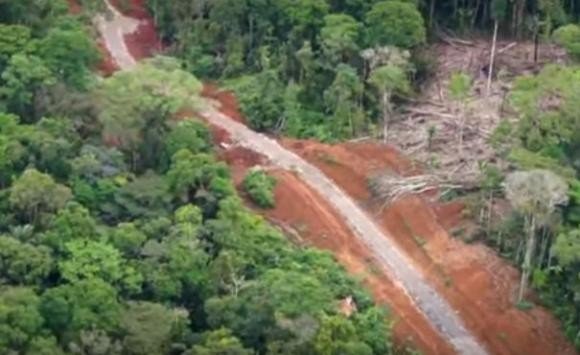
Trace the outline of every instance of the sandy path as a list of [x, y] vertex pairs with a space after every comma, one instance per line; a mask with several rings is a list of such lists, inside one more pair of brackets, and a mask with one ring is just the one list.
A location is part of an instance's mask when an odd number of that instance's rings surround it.
[[[266, 156], [272, 164], [280, 168], [296, 172], [302, 179], [331, 205], [350, 227], [361, 242], [365, 244], [385, 271], [412, 300], [430, 322], [453, 346], [458, 353], [472, 355], [487, 354], [486, 350], [465, 327], [455, 311], [428, 283], [406, 255], [399, 249], [390, 236], [385, 234], [359, 206], [319, 170], [295, 154], [285, 149], [274, 140], [251, 130], [244, 125], [233, 120], [214, 109], [207, 109], [200, 113], [212, 124], [228, 132], [233, 140], [239, 145]], [[107, 47], [120, 68], [124, 70], [131, 69], [137, 61], [131, 56], [124, 42], [124, 35], [133, 32], [138, 26], [138, 21], [121, 15], [106, 1], [113, 15], [111, 19], [100, 17], [97, 22]]]

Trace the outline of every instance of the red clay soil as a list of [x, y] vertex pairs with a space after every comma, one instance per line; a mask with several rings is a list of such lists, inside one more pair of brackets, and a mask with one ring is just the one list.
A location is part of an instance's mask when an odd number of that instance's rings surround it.
[[142, 20], [149, 20], [151, 17], [147, 9], [146, 0], [110, 0], [110, 3], [124, 15], [134, 18]]
[[[349, 144], [329, 146], [312, 142], [300, 142], [285, 140], [284, 144], [321, 169], [352, 197], [366, 207], [369, 212], [408, 254], [431, 282], [461, 315], [468, 326], [484, 343], [493, 354], [526, 354], [530, 355], [561, 354], [575, 354], [574, 350], [562, 333], [558, 321], [547, 311], [539, 306], [525, 312], [514, 307], [514, 296], [518, 283], [519, 272], [483, 245], [468, 245], [450, 236], [442, 224], [450, 228], [462, 212], [457, 204], [438, 208], [421, 197], [403, 198], [382, 211], [371, 203], [369, 193], [366, 187], [368, 177], [377, 172], [387, 169], [405, 173], [413, 166], [402, 159], [392, 149], [370, 144]], [[437, 208], [442, 219], [438, 219]]]
[[220, 89], [217, 85], [209, 83], [205, 83], [202, 92], [202, 96], [216, 101], [219, 105], [219, 111], [238, 122], [245, 123], [245, 121], [240, 112], [237, 101], [235, 97], [232, 92], [225, 90]]
[[124, 15], [137, 19], [139, 19], [139, 25], [137, 29], [134, 33], [124, 36], [126, 45], [131, 55], [137, 60], [151, 57], [162, 52], [163, 48], [162, 44], [157, 34], [154, 22], [146, 7], [145, 0], [111, 0], [111, 4]]
[[98, 65], [97, 70], [102, 76], [107, 77], [111, 75], [119, 69], [118, 66], [109, 51], [100, 39], [97, 43], [99, 51], [101, 55], [101, 59]]
[[[138, 60], [154, 56], [162, 52], [163, 47], [155, 31], [155, 27], [152, 21], [148, 20], [141, 20], [141, 21], [137, 29], [134, 33], [124, 36], [127, 47], [133, 57]], [[152, 42], [155, 45], [151, 45]]]
[[[400, 200], [384, 210], [373, 204], [367, 186], [367, 178], [380, 171], [391, 170], [404, 175], [418, 171], [416, 166], [404, 158], [393, 148], [375, 144], [346, 144], [330, 146], [310, 141], [282, 139], [281, 143], [318, 167], [367, 210], [407, 253], [415, 264], [460, 314], [468, 326], [493, 354], [526, 354], [530, 355], [561, 354], [575, 354], [574, 350], [561, 331], [559, 322], [547, 311], [539, 306], [525, 312], [514, 307], [514, 296], [518, 283], [519, 272], [483, 245], [468, 245], [450, 236], [447, 231], [461, 219], [462, 205], [458, 203], [434, 204], [419, 197], [411, 197]], [[307, 243], [331, 251], [350, 273], [359, 274], [368, 268], [369, 254], [325, 202], [293, 175], [287, 172], [275, 172], [280, 182], [277, 188], [277, 201], [282, 201], [274, 211], [260, 211], [276, 223], [298, 229], [303, 225], [308, 232], [299, 234]], [[425, 353], [440, 354], [452, 350], [421, 317], [403, 294], [381, 273], [372, 272], [366, 274], [364, 280], [378, 301], [390, 305], [399, 320], [395, 327], [396, 340], [400, 343], [410, 335]], [[234, 97], [226, 93], [211, 96], [210, 90], [210, 96], [222, 101], [221, 111], [237, 119], [241, 119]], [[238, 162], [248, 160], [242, 156], [250, 152], [238, 152], [226, 159], [235, 172], [249, 166]], [[256, 163], [260, 160], [253, 157], [250, 162]]]
[[[402, 348], [410, 344], [426, 354], [454, 354], [452, 348], [431, 326], [413, 305], [408, 297], [377, 267], [372, 264], [372, 258], [365, 247], [359, 244], [349, 228], [327, 203], [298, 178], [288, 171], [275, 170], [270, 172], [278, 179], [275, 192], [278, 203], [274, 209], [268, 210], [254, 209], [294, 238], [298, 243], [330, 251], [350, 274], [361, 280], [371, 291], [376, 301], [389, 307], [395, 320], [394, 335], [396, 346]], [[248, 169], [257, 165], [267, 164], [266, 159], [253, 152], [240, 147], [223, 153], [222, 157], [231, 168], [234, 180], [239, 187]]]

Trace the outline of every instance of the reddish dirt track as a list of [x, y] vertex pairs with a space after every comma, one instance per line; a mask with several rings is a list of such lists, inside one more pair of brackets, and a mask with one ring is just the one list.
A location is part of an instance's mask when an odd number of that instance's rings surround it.
[[119, 69], [117, 65], [105, 45], [100, 41], [96, 44], [98, 44], [99, 51], [101, 54], [101, 60], [97, 68], [97, 69], [103, 76], [107, 77], [111, 75]]
[[[468, 245], [450, 236], [448, 230], [462, 220], [463, 207], [460, 203], [434, 204], [421, 197], [404, 198], [383, 210], [372, 203], [367, 186], [367, 178], [376, 172], [391, 170], [404, 174], [414, 173], [418, 169], [394, 149], [375, 144], [346, 144], [331, 146], [315, 142], [282, 139], [281, 143], [321, 169], [353, 198], [366, 208], [407, 253], [437, 289], [461, 314], [468, 327], [482, 339], [492, 354], [521, 354], [536, 355], [576, 353], [562, 333], [558, 321], [547, 311], [539, 306], [525, 313], [514, 307], [513, 298], [518, 282], [518, 271], [483, 245]], [[303, 243], [331, 251], [345, 268], [354, 275], [359, 275], [378, 301], [391, 307], [396, 318], [395, 333], [397, 343], [401, 345], [410, 337], [424, 353], [435, 354], [453, 353], [452, 349], [439, 336], [386, 276], [369, 265], [370, 255], [328, 205], [294, 175], [283, 171], [274, 171], [279, 183], [276, 190], [278, 206], [272, 211], [256, 210], [284, 229], [298, 230]], [[265, 164], [255, 153], [237, 149], [225, 154], [224, 158], [233, 169], [235, 177], [239, 180], [245, 170], [256, 164]], [[241, 120], [234, 98], [222, 91], [219, 96], [210, 96], [221, 101], [223, 112]]]
[[[396, 286], [377, 268], [373, 267], [370, 254], [366, 248], [360, 244], [347, 226], [328, 204], [291, 172], [276, 170], [271, 173], [277, 178], [276, 194], [277, 206], [271, 210], [255, 209], [273, 223], [279, 226], [290, 235], [300, 235], [295, 239], [298, 243], [311, 246], [332, 252], [349, 273], [360, 279], [371, 292], [378, 302], [388, 305], [395, 319], [394, 333], [397, 347], [402, 347], [411, 344], [426, 354], [454, 354], [453, 350], [448, 343], [444, 341], [412, 304], [407, 296]], [[235, 182], [239, 184], [248, 169], [255, 165], [265, 163], [261, 157], [252, 152], [240, 148], [226, 152], [223, 156], [232, 169]]]
[[[405, 175], [417, 169], [393, 149], [375, 144], [348, 144], [329, 146], [314, 142], [283, 139], [281, 143], [321, 169], [354, 199], [364, 206], [407, 253], [437, 289], [460, 314], [469, 328], [483, 341], [492, 354], [519, 354], [536, 355], [576, 353], [560, 331], [558, 322], [544, 309], [537, 307], [527, 312], [518, 311], [513, 305], [512, 298], [517, 282], [518, 272], [485, 247], [477, 245], [467, 245], [451, 237], [446, 230], [461, 219], [461, 205], [433, 205], [419, 197], [406, 198], [381, 211], [371, 203], [366, 179], [375, 172], [390, 168]], [[331, 251], [350, 273], [361, 277], [378, 302], [390, 305], [397, 320], [394, 328], [397, 344], [404, 345], [409, 338], [426, 354], [444, 354], [453, 353], [452, 349], [433, 329], [399, 289], [379, 270], [369, 263], [370, 254], [357, 240], [349, 229], [322, 199], [290, 172], [274, 171], [279, 181], [276, 191], [278, 206], [270, 211], [257, 210], [282, 228], [298, 231], [303, 243]], [[254, 165], [264, 163], [259, 155], [237, 148], [224, 153], [223, 158], [231, 165], [236, 181], [240, 180], [246, 170]], [[221, 111], [242, 122], [234, 97], [208, 84], [204, 90], [205, 95], [221, 102]], [[156, 51], [160, 40], [150, 32], [139, 40], [127, 38], [129, 50], [139, 58]], [[138, 9], [143, 9], [142, 1], [134, 0], [135, 9], [128, 11], [143, 19], [148, 19]], [[227, 142], [229, 138], [225, 132], [217, 130], [214, 135], [217, 143]]]
[[145, 0], [133, 0], [127, 1], [125, 6], [120, 6], [121, 0], [111, 0], [111, 3], [123, 14], [140, 20], [140, 24], [136, 31], [132, 34], [125, 36], [125, 41], [131, 55], [138, 60], [153, 56], [162, 52], [163, 47], [155, 29], [155, 25], [146, 7]]
[[458, 205], [434, 206], [421, 197], [411, 197], [400, 200], [384, 210], [374, 207], [370, 200], [366, 185], [367, 178], [377, 171], [385, 169], [406, 172], [411, 166], [390, 149], [375, 145], [350, 144], [335, 146], [287, 141], [286, 145], [323, 171], [354, 198], [367, 208], [419, 267], [438, 290], [462, 316], [468, 327], [481, 338], [494, 354], [571, 354], [575, 353], [560, 331], [558, 322], [545, 310], [538, 306], [527, 312], [517, 310], [513, 304], [514, 293], [518, 283], [518, 272], [487, 248], [480, 245], [468, 245], [451, 237], [442, 225], [451, 226], [461, 209]]

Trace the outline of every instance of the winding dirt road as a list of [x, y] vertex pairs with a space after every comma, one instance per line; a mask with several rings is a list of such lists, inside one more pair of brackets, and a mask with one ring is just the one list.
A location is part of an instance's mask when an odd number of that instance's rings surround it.
[[[408, 296], [429, 321], [460, 354], [476, 355], [488, 353], [485, 349], [465, 326], [455, 311], [435, 290], [425, 279], [408, 257], [399, 248], [390, 236], [385, 234], [375, 223], [353, 200], [318, 169], [295, 154], [285, 149], [274, 140], [253, 131], [213, 108], [209, 108], [200, 113], [208, 122], [228, 132], [235, 143], [267, 157], [271, 164], [280, 168], [296, 172], [300, 178], [323, 197], [347, 223], [355, 234], [373, 253], [378, 263]], [[96, 20], [106, 46], [121, 70], [129, 70], [138, 63], [128, 50], [124, 40], [124, 35], [132, 33], [137, 28], [139, 21], [122, 15], [111, 6], [109, 2], [105, 1], [110, 10], [111, 15], [107, 19], [104, 15]]]

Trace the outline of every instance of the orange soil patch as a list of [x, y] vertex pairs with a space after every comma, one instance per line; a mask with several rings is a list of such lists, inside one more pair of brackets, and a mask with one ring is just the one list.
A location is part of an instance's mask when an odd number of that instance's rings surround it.
[[245, 121], [240, 113], [239, 106], [237, 100], [233, 94], [229, 91], [221, 89], [214, 84], [206, 83], [203, 88], [202, 92], [202, 96], [211, 99], [216, 100], [219, 104], [219, 111], [238, 122], [245, 123]]
[[146, 58], [154, 56], [162, 52], [163, 48], [162, 44], [156, 32], [154, 21], [148, 11], [144, 0], [131, 0], [123, 3], [119, 0], [112, 0], [111, 4], [123, 14], [126, 16], [134, 18], [139, 20], [139, 25], [135, 32], [124, 36], [125, 43], [130, 53], [136, 60], [140, 60]]
[[[278, 179], [275, 192], [278, 203], [275, 209], [267, 210], [255, 209], [273, 223], [279, 226], [291, 235], [298, 235], [299, 243], [332, 252], [349, 273], [361, 279], [364, 285], [370, 289], [376, 301], [389, 307], [395, 320], [394, 329], [394, 337], [397, 346], [402, 347], [410, 344], [427, 354], [454, 354], [453, 349], [437, 332], [417, 310], [410, 299], [377, 267], [373, 265], [372, 257], [366, 248], [358, 242], [349, 228], [327, 203], [291, 172], [278, 170], [270, 172]], [[223, 153], [222, 157], [231, 168], [234, 180], [239, 186], [248, 169], [256, 165], [267, 164], [266, 160], [258, 154], [242, 148], [237, 148]]]
[[484, 343], [493, 354], [575, 354], [574, 350], [562, 333], [558, 321], [547, 311], [539, 306], [526, 312], [515, 309], [513, 299], [518, 283], [518, 271], [503, 260], [489, 249], [481, 245], [468, 245], [451, 237], [442, 225], [452, 226], [461, 210], [458, 205], [449, 205], [439, 208], [440, 221], [434, 207], [424, 199], [415, 196], [402, 199], [383, 210], [371, 204], [369, 193], [366, 187], [367, 177], [378, 171], [389, 169], [405, 173], [413, 169], [412, 165], [400, 158], [394, 150], [377, 145], [348, 144], [331, 146], [310, 142], [304, 143], [285, 139], [284, 144], [321, 169], [352, 197], [366, 207], [368, 211], [407, 253], [430, 281], [461, 315], [468, 326]]
[[137, 29], [134, 33], [124, 36], [127, 47], [133, 57], [138, 60], [154, 56], [162, 52], [163, 47], [155, 31], [155, 26], [151, 20], [141, 20], [141, 21]]
[[145, 0], [132, 0], [128, 1], [124, 0], [111, 0], [111, 4], [116, 8], [123, 14], [127, 16], [139, 19], [150, 19], [150, 15], [147, 9], [146, 2]]

